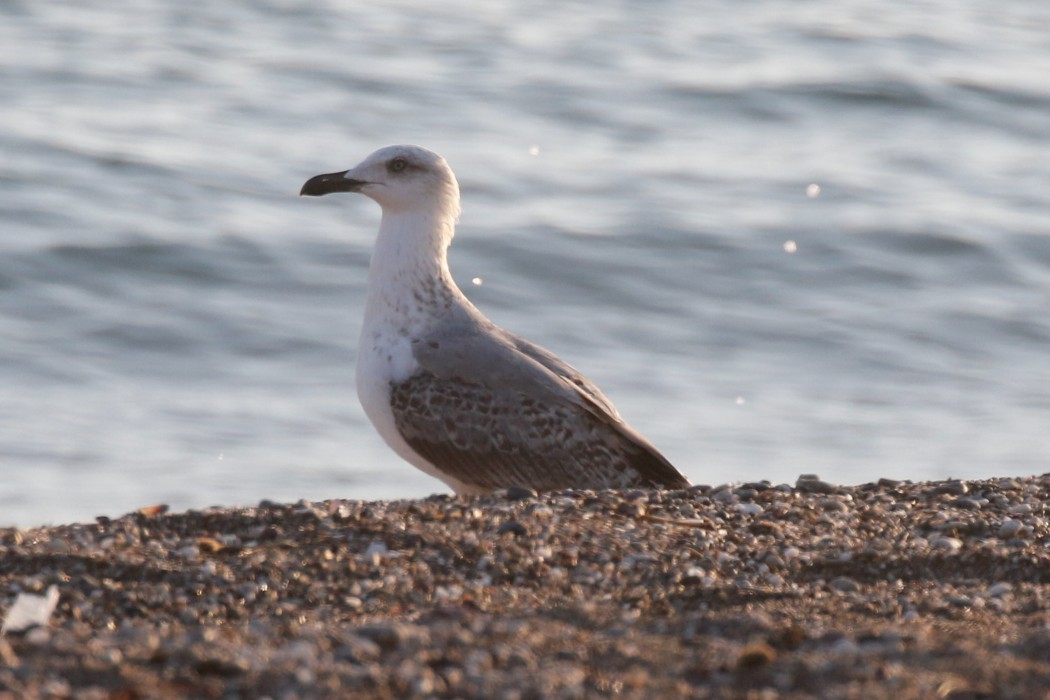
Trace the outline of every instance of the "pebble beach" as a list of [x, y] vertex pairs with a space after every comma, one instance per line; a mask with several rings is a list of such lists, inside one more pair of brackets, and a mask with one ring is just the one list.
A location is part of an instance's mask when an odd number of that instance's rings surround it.
[[47, 623], [0, 636], [0, 698], [508, 698], [1040, 698], [1050, 694], [1050, 475], [1037, 477], [915, 483], [886, 480], [847, 488], [806, 476], [792, 484], [746, 483], [663, 491], [569, 491], [538, 494], [519, 488], [479, 498], [436, 496], [421, 500], [372, 502], [337, 500], [169, 513], [163, 505], [89, 523], [0, 531], [0, 613], [7, 613], [18, 596], [58, 589], [58, 604]]

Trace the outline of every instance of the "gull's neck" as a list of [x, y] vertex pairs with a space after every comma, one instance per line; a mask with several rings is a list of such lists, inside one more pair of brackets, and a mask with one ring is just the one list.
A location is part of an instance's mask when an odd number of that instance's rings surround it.
[[398, 331], [410, 331], [429, 324], [453, 311], [456, 306], [467, 301], [453, 280], [448, 268], [447, 251], [454, 234], [455, 216], [447, 210], [384, 211], [369, 267], [365, 324], [379, 323], [396, 325]]

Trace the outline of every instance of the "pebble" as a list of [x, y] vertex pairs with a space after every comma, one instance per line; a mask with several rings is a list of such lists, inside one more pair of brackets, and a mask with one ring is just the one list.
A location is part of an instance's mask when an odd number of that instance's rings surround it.
[[393, 651], [409, 646], [416, 647], [424, 645], [429, 642], [429, 633], [424, 627], [397, 622], [381, 622], [363, 626], [356, 629], [354, 633], [374, 642], [382, 651]]
[[989, 587], [986, 592], [986, 595], [992, 597], [1002, 597], [1008, 595], [1012, 592], [1013, 588], [1012, 584], [1005, 582], [999, 582]]
[[952, 480], [934, 486], [931, 492], [935, 495], [946, 494], [959, 496], [969, 493], [968, 485], [962, 481]]
[[841, 592], [851, 593], [860, 590], [860, 586], [854, 580], [847, 577], [839, 577], [832, 580], [829, 584], [832, 589]]
[[973, 498], [963, 497], [955, 499], [952, 503], [955, 507], [971, 510], [976, 510], [981, 508], [982, 504], [979, 500]]
[[702, 569], [697, 567], [690, 567], [681, 575], [680, 582], [685, 585], [692, 585], [700, 583], [707, 573]]
[[998, 679], [1009, 678], [1014, 697], [1038, 697], [1050, 672], [1050, 637], [1043, 628], [1050, 606], [1050, 533], [1044, 504], [1050, 502], [1050, 478], [921, 483], [887, 480], [861, 486], [836, 486], [811, 475], [792, 486], [759, 482], [669, 491], [565, 491], [551, 494], [515, 491], [477, 498], [438, 496], [420, 500], [381, 502], [338, 500], [107, 518], [79, 525], [0, 531], [0, 612], [21, 592], [39, 593], [56, 584], [62, 597], [48, 625], [0, 638], [0, 697], [232, 697], [790, 697], [926, 697], [952, 677], [989, 697]]
[[50, 630], [45, 627], [34, 627], [25, 632], [24, 637], [28, 644], [36, 646], [41, 646], [46, 644], [51, 641], [52, 635]]
[[963, 544], [962, 540], [954, 537], [937, 537], [929, 543], [933, 548], [945, 550], [954, 552], [962, 548]]
[[711, 495], [711, 500], [718, 503], [727, 504], [736, 504], [739, 500], [733, 488], [729, 487], [716, 489]]
[[815, 475], [805, 474], [800, 476], [796, 482], [795, 487], [799, 492], [806, 493], [832, 494], [839, 492], [839, 487], [822, 480]]
[[177, 555], [181, 558], [188, 560], [198, 559], [200, 556], [200, 550], [197, 544], [193, 543], [185, 546], [178, 550]]
[[848, 512], [849, 506], [844, 501], [831, 498], [825, 498], [818, 501], [818, 507], [824, 511], [830, 511], [842, 513]]
[[998, 530], [998, 536], [1002, 538], [1009, 538], [1017, 536], [1020, 532], [1023, 526], [1022, 522], [1018, 520], [1009, 518], [1004, 519]]
[[513, 486], [502, 491], [502, 496], [508, 500], [514, 501], [530, 499], [535, 499], [538, 495], [536, 491], [529, 488], [517, 486]]
[[517, 520], [512, 519], [502, 523], [497, 530], [497, 535], [511, 534], [517, 536], [523, 536], [528, 534], [527, 528], [522, 523]]

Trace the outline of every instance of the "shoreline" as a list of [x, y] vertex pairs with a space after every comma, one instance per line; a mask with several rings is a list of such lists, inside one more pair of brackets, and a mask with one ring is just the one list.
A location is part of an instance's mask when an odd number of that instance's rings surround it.
[[536, 495], [517, 489], [495, 496], [371, 502], [339, 500], [167, 513], [156, 507], [93, 523], [0, 530], [0, 611], [6, 613], [18, 593], [41, 593], [55, 584], [60, 599], [48, 625], [0, 638], [0, 698], [359, 697], [575, 698], [579, 697], [946, 698], [1046, 698], [1050, 674], [1050, 475], [1033, 477], [915, 483], [890, 481], [844, 487], [805, 477], [793, 485], [740, 484], [672, 491], [570, 491]]

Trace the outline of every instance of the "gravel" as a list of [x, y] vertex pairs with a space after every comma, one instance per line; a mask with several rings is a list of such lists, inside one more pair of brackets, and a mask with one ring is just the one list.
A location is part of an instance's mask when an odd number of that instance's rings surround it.
[[837, 486], [808, 474], [793, 485], [759, 483], [700, 486], [678, 491], [572, 491], [537, 494], [519, 488], [483, 498], [434, 497], [412, 501], [368, 502], [341, 500], [169, 513], [161, 505], [91, 523], [29, 529], [0, 529], [0, 610], [5, 614], [20, 593], [42, 595], [53, 584], [61, 596], [49, 623], [0, 638], [0, 698], [407, 698], [737, 697], [742, 698], [1044, 698], [1050, 680], [1050, 476], [929, 483], [884, 480], [860, 486]]

